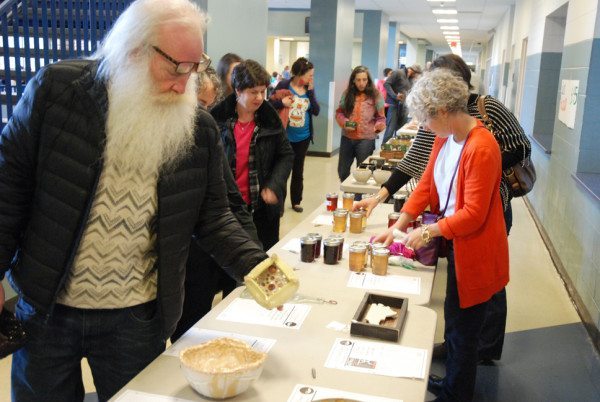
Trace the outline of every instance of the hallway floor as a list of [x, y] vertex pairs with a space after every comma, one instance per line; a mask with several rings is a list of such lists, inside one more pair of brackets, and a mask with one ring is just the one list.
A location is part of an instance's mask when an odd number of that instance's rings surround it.
[[[523, 200], [517, 198], [513, 203], [514, 224], [509, 238], [511, 269], [511, 280], [507, 288], [508, 304], [507, 332], [502, 360], [498, 361], [494, 366], [479, 366], [475, 401], [525, 401], [529, 402], [546, 401], [600, 401], [600, 358], [593, 347], [557, 272], [532, 218]], [[281, 224], [281, 235], [285, 234], [302, 220], [313, 210], [324, 202], [325, 194], [330, 191], [339, 191], [339, 182], [337, 176], [337, 156], [331, 158], [307, 157], [305, 168], [304, 213], [295, 213], [288, 202]], [[430, 307], [438, 312], [438, 323], [436, 333], [436, 343], [443, 339], [443, 299], [445, 283], [445, 260], [442, 260], [435, 281]], [[0, 360], [0, 401], [10, 401], [10, 358]], [[93, 393], [93, 385], [86, 363], [84, 366], [85, 383], [89, 401], [95, 400]], [[434, 361], [431, 372], [443, 375], [444, 365]]]

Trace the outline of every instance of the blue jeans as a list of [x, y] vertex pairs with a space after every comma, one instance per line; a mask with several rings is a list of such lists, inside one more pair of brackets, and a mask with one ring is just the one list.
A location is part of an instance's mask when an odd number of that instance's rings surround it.
[[475, 386], [478, 358], [478, 343], [489, 301], [466, 308], [460, 308], [455, 268], [453, 244], [448, 242], [448, 267], [446, 297], [444, 302], [445, 338], [447, 350], [446, 375], [443, 388], [438, 400], [443, 401], [454, 401], [467, 402], [472, 400]]
[[342, 183], [350, 174], [350, 168], [355, 158], [358, 165], [364, 161], [367, 157], [371, 155], [375, 149], [375, 140], [352, 140], [345, 136], [342, 136], [340, 146], [338, 165], [338, 175]]
[[27, 344], [13, 355], [12, 364], [12, 399], [19, 402], [38, 401], [82, 401], [84, 397], [84, 389], [81, 376], [81, 359], [87, 357], [100, 402], [108, 400], [145, 367], [164, 351], [165, 343], [161, 335], [161, 324], [155, 301], [127, 308], [117, 309], [79, 309], [57, 304], [47, 323], [45, 316], [21, 298], [16, 305], [16, 316], [22, 322], [29, 337]]
[[403, 103], [389, 105], [388, 112], [386, 116], [386, 130], [382, 142], [384, 144], [392, 137], [394, 136], [397, 130], [405, 124], [406, 114], [405, 107]]

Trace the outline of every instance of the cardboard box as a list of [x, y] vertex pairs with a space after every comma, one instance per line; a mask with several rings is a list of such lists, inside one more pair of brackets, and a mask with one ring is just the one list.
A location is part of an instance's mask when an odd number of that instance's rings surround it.
[[[351, 324], [350, 333], [355, 335], [397, 342], [401, 332], [406, 315], [408, 304], [408, 299], [404, 298], [381, 295], [367, 292], [360, 304], [352, 320]], [[388, 318], [383, 322], [377, 325], [368, 323], [364, 320], [371, 305], [379, 303], [389, 307], [397, 313], [396, 317]]]

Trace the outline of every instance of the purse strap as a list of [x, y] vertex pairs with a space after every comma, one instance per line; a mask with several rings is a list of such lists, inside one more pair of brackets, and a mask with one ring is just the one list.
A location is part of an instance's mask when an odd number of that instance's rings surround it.
[[492, 129], [493, 124], [488, 115], [485, 108], [485, 97], [487, 96], [478, 96], [477, 103], [478, 110], [481, 116], [482, 116], [483, 122], [487, 129], [491, 132], [492, 132], [493, 127]]

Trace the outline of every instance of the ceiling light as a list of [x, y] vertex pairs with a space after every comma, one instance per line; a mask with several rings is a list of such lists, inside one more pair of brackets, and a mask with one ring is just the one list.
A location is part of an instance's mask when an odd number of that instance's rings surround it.
[[436, 14], [443, 15], [441, 14], [449, 15], [453, 15], [457, 14], [457, 10], [455, 9], [434, 9], [431, 11], [435, 14]]
[[294, 41], [294, 38], [292, 37], [280, 37], [279, 39], [283, 41]]
[[450, 3], [448, 2], [454, 2], [457, 0], [426, 0], [429, 2], [438, 2], [442, 3], [446, 2]]
[[440, 29], [445, 30], [459, 30], [459, 27], [457, 26], [440, 26]]
[[459, 35], [459, 31], [443, 31], [443, 34], [446, 35]]
[[458, 19], [437, 19], [437, 22], [440, 23], [458, 23]]
[[448, 40], [453, 40], [453, 41], [461, 39], [460, 38], [460, 36], [451, 36], [449, 35], [444, 37]]

